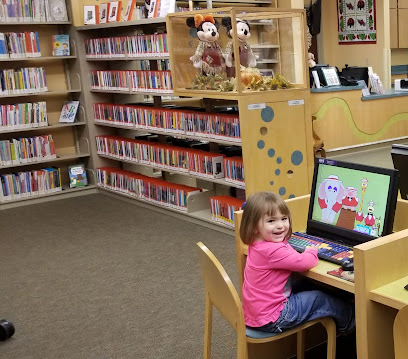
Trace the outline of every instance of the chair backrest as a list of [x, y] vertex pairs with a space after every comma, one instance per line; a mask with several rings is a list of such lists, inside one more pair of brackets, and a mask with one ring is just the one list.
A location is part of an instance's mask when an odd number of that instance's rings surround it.
[[397, 314], [394, 323], [393, 329], [394, 345], [395, 359], [401, 359], [407, 357], [408, 347], [408, 305], [404, 306]]
[[238, 271], [240, 291], [242, 297], [242, 287], [244, 279], [244, 271], [246, 263], [248, 248], [246, 244], [242, 242], [239, 232], [242, 219], [243, 211], [242, 210], [234, 212], [235, 231], [236, 253], [237, 257]]
[[201, 268], [205, 286], [206, 292], [211, 302], [237, 332], [241, 331], [245, 331], [245, 326], [243, 312], [239, 296], [234, 286], [222, 265], [210, 250], [200, 241], [197, 245], [197, 251]]

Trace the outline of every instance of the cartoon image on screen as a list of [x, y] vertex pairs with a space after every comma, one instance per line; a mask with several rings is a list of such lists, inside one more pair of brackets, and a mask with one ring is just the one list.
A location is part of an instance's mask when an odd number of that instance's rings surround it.
[[384, 220], [386, 212], [388, 196], [388, 189], [390, 185], [390, 177], [382, 174], [341, 167], [330, 166], [320, 163], [318, 170], [315, 196], [313, 206], [312, 215], [312, 219], [319, 222], [366, 234], [370, 236], [377, 237], [381, 236], [384, 225]]

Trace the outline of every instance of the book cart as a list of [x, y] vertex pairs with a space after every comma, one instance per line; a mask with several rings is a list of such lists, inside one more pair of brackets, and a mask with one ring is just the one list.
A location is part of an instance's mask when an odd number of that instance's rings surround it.
[[[226, 8], [209, 9], [204, 13], [211, 15], [220, 23], [223, 17], [232, 17], [232, 29], [236, 28], [237, 19], [246, 20], [251, 24], [251, 46], [261, 48], [277, 44], [279, 62], [274, 69], [275, 80], [264, 76], [260, 77], [257, 69], [242, 69], [236, 72], [236, 79], [219, 81], [214, 89], [209, 90], [204, 76], [197, 76], [197, 71], [190, 59], [199, 41], [186, 25], [187, 18], [199, 13], [199, 10], [188, 13], [169, 14], [167, 18], [167, 28], [172, 69], [174, 93], [181, 96], [190, 96], [214, 99], [235, 101], [239, 109], [246, 195], [262, 190], [270, 190], [280, 194], [285, 199], [306, 195], [310, 191], [311, 177], [313, 166], [313, 146], [310, 113], [307, 61], [305, 11], [295, 9], [249, 8], [232, 7]], [[229, 39], [222, 30], [218, 42], [224, 49]], [[239, 56], [235, 55], [235, 69], [240, 68]], [[235, 32], [233, 38], [235, 48], [239, 47]]]
[[[0, 127], [0, 171], [2, 190], [0, 194], [0, 210], [32, 201], [59, 198], [63, 196], [80, 195], [97, 190], [91, 177], [91, 186], [78, 189], [70, 189], [67, 166], [79, 161], [84, 162], [91, 168], [89, 142], [87, 138], [86, 117], [81, 96], [82, 88], [76, 48], [75, 33], [72, 29], [71, 21], [63, 21], [59, 22], [34, 19], [28, 12], [24, 17], [9, 18], [0, 23], [0, 33], [9, 33], [11, 51], [6, 49], [0, 58], [0, 70], [2, 74], [2, 89], [0, 93], [1, 122]], [[56, 34], [70, 34], [71, 55], [62, 57], [52, 56], [52, 37]], [[79, 100], [81, 105], [78, 111], [76, 121], [72, 123], [59, 123], [59, 117], [64, 101]], [[70, 8], [70, 0], [66, 0], [68, 19], [71, 19]]]
[[[244, 193], [245, 185], [244, 179], [231, 174], [230, 168], [237, 168], [243, 165], [242, 158], [226, 157], [217, 152], [219, 146], [241, 146], [239, 116], [235, 113], [218, 113], [215, 106], [202, 96], [179, 98], [173, 92], [174, 77], [172, 60], [169, 67], [169, 36], [167, 32], [165, 18], [134, 19], [124, 22], [90, 25], [83, 25], [83, 6], [98, 3], [86, 0], [75, 3], [73, 11], [80, 19], [74, 18], [74, 23], [77, 27], [80, 46], [79, 50], [84, 85], [87, 116], [93, 119], [93, 125], [90, 129], [90, 142], [96, 153], [93, 159], [99, 188], [113, 195], [117, 195], [187, 216], [192, 220], [209, 225], [214, 223], [216, 228], [230, 232], [233, 228], [233, 212], [242, 205], [244, 194], [241, 199], [231, 198], [226, 208], [219, 204], [238, 190]], [[187, 139], [209, 143], [210, 151], [177, 146], [177, 140]], [[220, 123], [229, 130], [208, 133], [208, 124]], [[227, 212], [229, 216], [211, 214], [211, 206], [219, 207], [221, 212]], [[274, 65], [273, 71], [277, 71], [278, 61], [265, 61], [264, 69]], [[277, 6], [274, 1], [261, 1], [268, 6]], [[276, 51], [277, 46], [271, 44], [272, 51]], [[260, 51], [268, 46], [259, 46]]]

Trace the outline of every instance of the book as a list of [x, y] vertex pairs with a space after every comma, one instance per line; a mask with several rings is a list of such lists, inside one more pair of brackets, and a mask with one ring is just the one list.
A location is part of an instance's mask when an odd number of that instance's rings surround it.
[[99, 9], [99, 23], [107, 23], [107, 22], [109, 11], [110, 6], [108, 5], [111, 3], [101, 3]]
[[65, 101], [62, 109], [61, 112], [59, 120], [60, 123], [71, 123], [75, 121], [76, 115], [79, 105], [79, 101]]
[[69, 56], [70, 54], [70, 50], [69, 35], [67, 34], [61, 34], [57, 35], [53, 35], [52, 38], [52, 52], [53, 56]]
[[68, 21], [67, 9], [66, 7], [65, 0], [48, 0], [48, 9], [46, 10], [49, 15], [50, 21]]
[[86, 166], [82, 163], [78, 164], [70, 165], [68, 167], [68, 172], [69, 178], [70, 188], [74, 188], [83, 187], [88, 185], [86, 172], [85, 167]]
[[125, 12], [123, 15], [123, 21], [127, 21], [132, 19], [133, 14], [133, 10], [134, 10], [136, 4], [136, 0], [128, 0], [127, 5], [125, 11]]
[[85, 5], [84, 8], [84, 24], [87, 25], [95, 24], [99, 24], [99, 9], [98, 5]]
[[108, 17], [108, 21], [109, 23], [113, 22], [117, 22], [120, 21], [121, 10], [122, 4], [121, 6], [121, 1], [112, 1], [114, 2], [110, 2], [109, 13]]

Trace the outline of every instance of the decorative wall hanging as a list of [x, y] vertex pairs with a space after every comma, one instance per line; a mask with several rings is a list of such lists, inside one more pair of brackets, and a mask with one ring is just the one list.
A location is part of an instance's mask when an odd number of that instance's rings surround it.
[[376, 17], [375, 0], [338, 0], [338, 34], [339, 44], [353, 44], [376, 43], [377, 38], [376, 33]]

